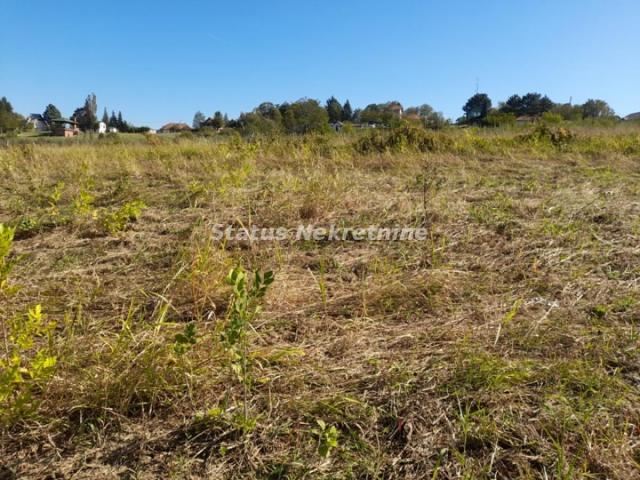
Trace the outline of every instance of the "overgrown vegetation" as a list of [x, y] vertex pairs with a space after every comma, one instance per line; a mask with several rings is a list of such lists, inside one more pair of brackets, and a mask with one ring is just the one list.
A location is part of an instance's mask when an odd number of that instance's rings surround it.
[[[630, 479], [640, 476], [640, 356], [638, 268], [640, 129], [630, 124], [607, 127], [570, 123], [547, 115], [539, 124], [429, 131], [417, 125], [333, 134], [178, 137], [123, 137], [119, 143], [82, 139], [64, 144], [11, 142], [0, 149], [0, 316], [0, 466], [18, 478], [421, 478]], [[214, 226], [296, 228], [301, 224], [348, 227], [425, 226], [427, 241], [264, 241], [216, 239]]]

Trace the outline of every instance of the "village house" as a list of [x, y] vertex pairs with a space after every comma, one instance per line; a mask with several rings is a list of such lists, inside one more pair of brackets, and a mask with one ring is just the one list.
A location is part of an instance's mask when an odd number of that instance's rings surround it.
[[41, 114], [30, 114], [26, 119], [26, 125], [32, 125], [34, 129], [38, 132], [44, 132], [49, 131], [49, 126], [44, 118]]
[[403, 111], [404, 112], [402, 105], [398, 102], [396, 101], [392, 101], [387, 104], [386, 108], [393, 114], [400, 119], [403, 115]]
[[191, 127], [188, 125], [184, 123], [169, 123], [165, 125], [160, 129], [159, 128], [159, 133], [175, 133], [180, 132], [191, 131]]
[[63, 118], [59, 119], [55, 119], [51, 121], [51, 130], [54, 136], [72, 137], [76, 136], [80, 134], [80, 130], [78, 126], [78, 122], [68, 119]]

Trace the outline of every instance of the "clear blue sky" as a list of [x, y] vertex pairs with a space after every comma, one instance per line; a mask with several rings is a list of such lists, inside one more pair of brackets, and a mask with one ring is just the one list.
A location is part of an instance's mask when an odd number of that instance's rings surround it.
[[407, 106], [427, 102], [453, 119], [461, 115], [461, 105], [475, 90], [476, 79], [495, 104], [512, 94], [536, 91], [548, 94], [553, 100], [581, 102], [591, 97], [606, 99], [619, 115], [640, 111], [640, 2], [636, 0], [537, 0], [483, 1], [371, 0], [221, 1], [107, 0], [92, 2], [64, 0], [0, 0], [0, 96], [7, 96], [19, 113], [41, 112], [47, 103], [55, 103], [66, 116], [91, 92], [97, 93], [99, 107], [123, 111], [124, 118], [136, 124], [157, 127], [172, 120], [190, 123], [197, 109], [210, 116], [217, 109], [234, 116], [266, 100], [278, 103], [306, 96], [324, 101], [331, 94], [356, 106], [397, 99]]

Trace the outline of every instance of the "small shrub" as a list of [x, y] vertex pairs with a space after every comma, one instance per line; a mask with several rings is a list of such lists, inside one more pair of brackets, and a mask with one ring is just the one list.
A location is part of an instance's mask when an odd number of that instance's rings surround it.
[[[29, 309], [26, 315], [18, 315], [9, 326], [8, 337], [8, 350], [5, 358], [0, 358], [0, 423], [6, 424], [32, 414], [37, 409], [38, 403], [34, 394], [42, 389], [52, 375], [57, 362], [56, 356], [53, 355], [52, 334], [56, 323], [46, 321], [39, 304], [32, 309]], [[36, 347], [37, 339], [44, 336], [48, 337], [48, 343], [41, 347]]]
[[115, 234], [124, 230], [128, 223], [137, 221], [142, 211], [147, 206], [142, 202], [140, 201], [126, 202], [124, 205], [114, 212], [108, 213], [102, 218], [102, 225], [105, 231], [111, 234]]
[[545, 124], [541, 124], [536, 127], [534, 131], [528, 134], [521, 136], [520, 140], [524, 142], [539, 141], [547, 141], [557, 148], [561, 148], [566, 146], [575, 139], [575, 134], [570, 130], [564, 127], [551, 127]]
[[0, 294], [9, 290], [8, 283], [8, 278], [15, 264], [15, 259], [10, 259], [9, 254], [11, 250], [15, 233], [15, 228], [8, 227], [1, 223], [0, 224]]

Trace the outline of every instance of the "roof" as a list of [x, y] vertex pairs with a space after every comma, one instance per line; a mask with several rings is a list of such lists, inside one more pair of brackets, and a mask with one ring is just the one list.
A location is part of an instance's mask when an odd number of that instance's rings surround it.
[[79, 123], [75, 121], [65, 118], [60, 118], [56, 119], [52, 119], [51, 122], [54, 123], [58, 123], [65, 124], [70, 123], [68, 124], [78, 125]]
[[169, 123], [165, 125], [159, 130], [168, 130], [166, 131], [173, 130], [191, 130], [190, 126], [184, 123]]
[[628, 115], [625, 117], [624, 116], [624, 120], [640, 120], [640, 112], [636, 112]]

